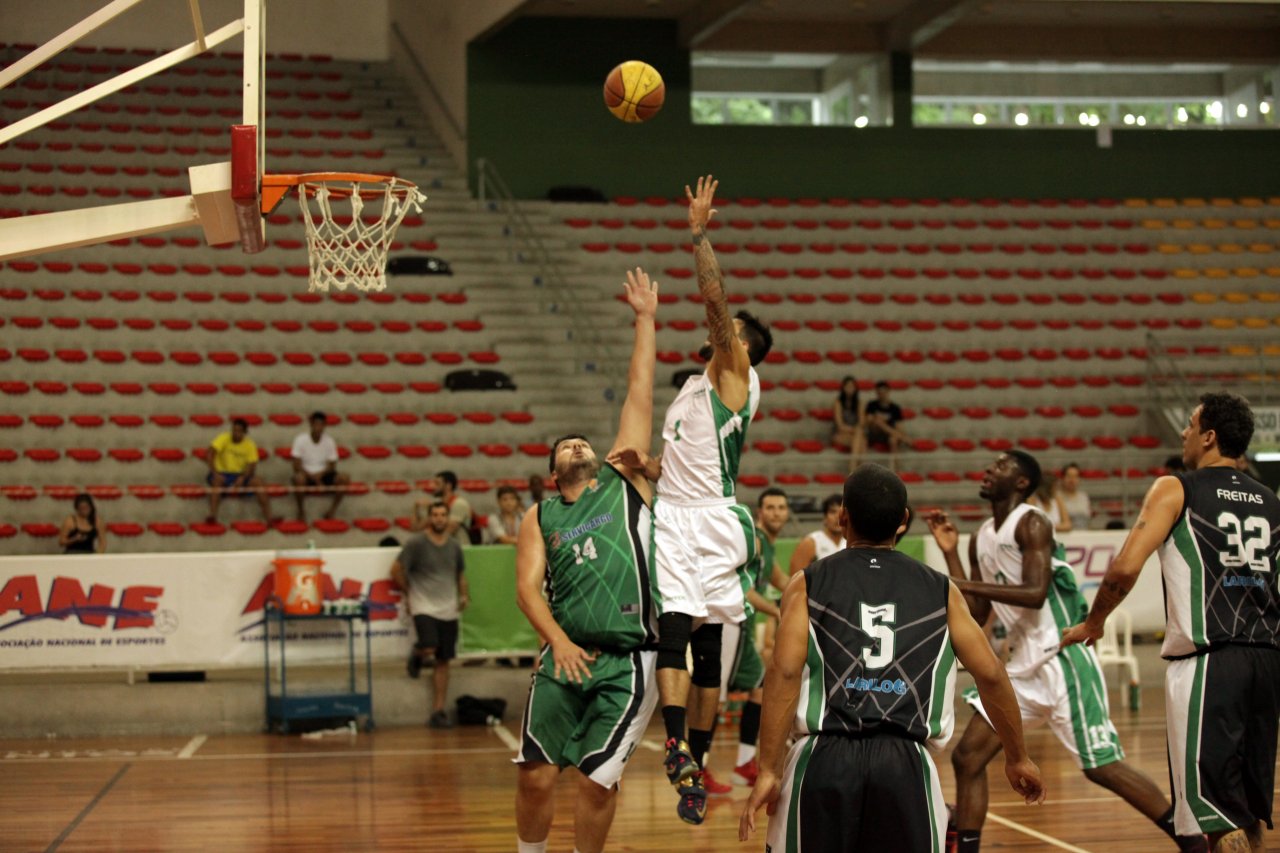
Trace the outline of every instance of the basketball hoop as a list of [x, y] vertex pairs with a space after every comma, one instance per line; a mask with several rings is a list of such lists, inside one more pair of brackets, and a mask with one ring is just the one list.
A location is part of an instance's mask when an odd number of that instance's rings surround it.
[[411, 209], [421, 213], [421, 204], [426, 198], [412, 182], [393, 176], [333, 172], [292, 175], [270, 173], [262, 178], [262, 212], [269, 212], [290, 192], [297, 188], [306, 231], [310, 266], [310, 291], [328, 291], [331, 285], [341, 291], [352, 285], [362, 291], [380, 291], [386, 287], [385, 271], [388, 251], [398, 227]]

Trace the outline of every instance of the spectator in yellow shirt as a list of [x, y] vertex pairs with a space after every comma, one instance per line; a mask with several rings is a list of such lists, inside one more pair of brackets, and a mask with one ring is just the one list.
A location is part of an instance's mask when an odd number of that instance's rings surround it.
[[272, 524], [275, 519], [271, 518], [269, 500], [264, 483], [255, 473], [260, 454], [254, 441], [247, 436], [249, 424], [243, 419], [237, 418], [232, 421], [232, 430], [220, 434], [212, 441], [206, 459], [209, 469], [207, 480], [210, 487], [210, 513], [206, 523], [216, 523], [221, 495], [242, 496], [255, 495], [261, 508], [265, 521]]

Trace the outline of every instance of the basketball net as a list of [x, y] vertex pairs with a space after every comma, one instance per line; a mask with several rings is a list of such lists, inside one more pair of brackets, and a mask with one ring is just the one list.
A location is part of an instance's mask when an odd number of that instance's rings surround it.
[[[350, 285], [361, 291], [380, 291], [385, 289], [387, 254], [399, 226], [410, 210], [421, 213], [421, 203], [427, 199], [412, 182], [388, 176], [377, 185], [366, 186], [356, 181], [313, 179], [299, 182], [299, 194], [307, 238], [310, 270], [308, 290], [327, 292], [331, 286], [343, 291]], [[333, 208], [344, 209], [348, 200], [350, 211], [336, 214]]]

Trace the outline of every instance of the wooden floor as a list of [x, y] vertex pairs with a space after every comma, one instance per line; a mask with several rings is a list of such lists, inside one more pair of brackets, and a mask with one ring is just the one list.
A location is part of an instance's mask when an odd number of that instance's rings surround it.
[[[0, 740], [0, 851], [400, 851], [514, 851], [512, 724], [501, 729], [395, 729], [313, 740], [281, 735], [55, 740]], [[984, 835], [984, 850], [1166, 851], [1175, 849], [1152, 825], [1117, 799], [1086, 781], [1046, 729], [1029, 733], [1029, 745], [1049, 784], [1049, 802], [1035, 809], [1016, 802], [996, 764], [991, 767], [992, 807]], [[694, 828], [680, 823], [674, 813], [675, 797], [660, 772], [659, 731], [655, 726], [626, 773], [609, 849], [617, 851], [679, 850], [694, 853], [763, 849], [763, 838], [743, 846], [736, 841], [736, 825], [746, 791], [713, 800], [705, 826]], [[1160, 688], [1148, 688], [1142, 712], [1117, 711], [1116, 722], [1130, 760], [1165, 786], [1167, 782]], [[550, 851], [571, 851], [572, 784], [562, 781]], [[728, 768], [734, 756], [731, 733], [713, 752], [712, 768]], [[938, 761], [949, 800], [954, 787], [946, 758]], [[966, 724], [971, 712], [961, 707], [957, 726]]]

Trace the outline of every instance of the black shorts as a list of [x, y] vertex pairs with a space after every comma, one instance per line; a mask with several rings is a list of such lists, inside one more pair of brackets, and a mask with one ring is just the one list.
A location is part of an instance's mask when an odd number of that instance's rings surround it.
[[932, 853], [944, 849], [947, 813], [935, 765], [923, 745], [905, 738], [889, 735], [858, 738], [832, 735], [802, 737], [793, 747], [787, 761], [777, 813], [770, 819], [767, 850], [776, 853], [853, 853], [857, 851], [893, 851], [897, 853]]
[[313, 474], [308, 472], [304, 472], [309, 485], [316, 485], [333, 486], [337, 478], [337, 471], [325, 471], [318, 474]]
[[442, 620], [416, 613], [413, 617], [418, 639], [415, 649], [434, 649], [435, 660], [448, 661], [455, 658], [459, 628], [459, 620]]
[[1250, 827], [1261, 821], [1271, 828], [1278, 727], [1280, 723], [1280, 650], [1241, 646], [1225, 646], [1195, 657], [1170, 661], [1166, 678], [1167, 720], [1170, 768], [1175, 800], [1175, 830], [1180, 834], [1214, 833]]

